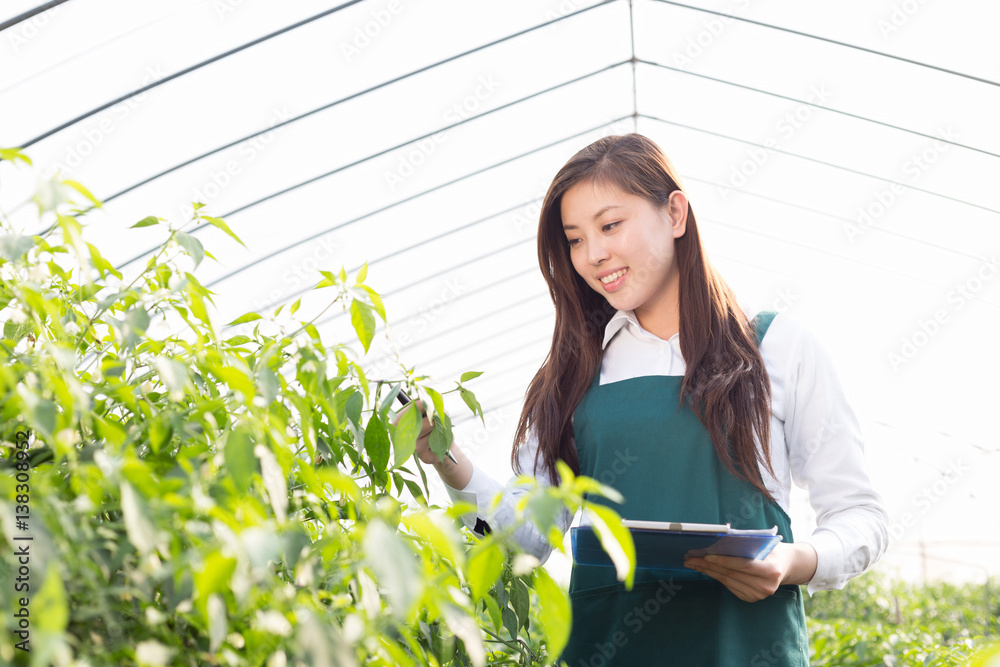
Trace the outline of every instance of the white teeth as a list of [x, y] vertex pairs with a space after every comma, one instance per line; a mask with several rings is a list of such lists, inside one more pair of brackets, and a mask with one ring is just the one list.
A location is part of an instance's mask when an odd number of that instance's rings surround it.
[[604, 284], [608, 284], [616, 280], [625, 274], [627, 270], [623, 269], [604, 277], [600, 280]]

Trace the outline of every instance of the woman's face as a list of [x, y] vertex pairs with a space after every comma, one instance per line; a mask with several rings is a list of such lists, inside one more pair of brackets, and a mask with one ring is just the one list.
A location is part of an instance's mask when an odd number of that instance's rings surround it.
[[676, 190], [671, 194], [666, 207], [658, 209], [646, 199], [625, 192], [613, 184], [598, 186], [592, 181], [584, 181], [570, 188], [562, 197], [561, 214], [572, 263], [577, 273], [616, 309], [634, 311], [641, 324], [648, 317], [663, 316], [672, 299], [676, 299], [677, 270], [674, 260], [674, 239], [684, 235], [688, 204], [683, 192]]

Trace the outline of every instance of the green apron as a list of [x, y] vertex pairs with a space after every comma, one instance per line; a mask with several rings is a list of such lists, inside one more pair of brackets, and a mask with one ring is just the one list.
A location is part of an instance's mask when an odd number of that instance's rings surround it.
[[[573, 623], [568, 644], [559, 658], [572, 667], [679, 665], [696, 667], [743, 665], [751, 666], [808, 665], [808, 647], [802, 596], [798, 585], [783, 585], [770, 597], [751, 603], [740, 600], [720, 583], [694, 570], [677, 571], [637, 568], [632, 591], [626, 591], [611, 566], [573, 564], [569, 589]], [[678, 409], [682, 376], [646, 376], [600, 385], [600, 370], [574, 412], [574, 433], [580, 460], [580, 474], [592, 477], [619, 490], [625, 498], [621, 505], [596, 495], [591, 501], [612, 507], [625, 519], [732, 524], [732, 528], [759, 529], [777, 525], [785, 543], [793, 542], [789, 516], [775, 503], [767, 499], [751, 485], [728, 472], [717, 457], [709, 433], [689, 407]], [[758, 346], [776, 313], [766, 310], [753, 319]]]

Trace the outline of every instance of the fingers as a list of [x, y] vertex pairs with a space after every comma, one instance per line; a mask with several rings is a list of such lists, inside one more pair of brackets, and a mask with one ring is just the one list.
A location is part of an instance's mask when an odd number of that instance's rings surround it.
[[767, 560], [761, 560], [739, 557], [711, 555], [703, 558], [687, 558], [684, 564], [690, 563], [695, 567], [691, 568], [701, 570], [708, 568], [718, 571], [728, 572], [733, 575], [737, 575], [746, 580], [755, 578], [765, 582], [777, 582], [780, 578], [780, 570]]
[[760, 590], [748, 583], [730, 574], [730, 571], [707, 569], [698, 570], [704, 574], [720, 582], [735, 595], [742, 600], [750, 602], [755, 602], [766, 597], [770, 594]]
[[719, 579], [721, 583], [737, 597], [742, 600], [749, 602], [755, 602], [765, 598], [770, 594], [760, 591], [745, 583], [729, 576], [726, 580]]
[[703, 558], [692, 558], [685, 560], [685, 566], [698, 571], [718, 581], [724, 585], [740, 599], [751, 602], [760, 600], [776, 592], [781, 573], [775, 571], [763, 561], [734, 557], [712, 556], [710, 560]]
[[761, 562], [756, 560], [741, 557], [717, 555], [712, 554], [699, 559], [706, 563], [710, 563], [717, 567], [731, 570], [748, 571], [752, 571], [755, 563]]

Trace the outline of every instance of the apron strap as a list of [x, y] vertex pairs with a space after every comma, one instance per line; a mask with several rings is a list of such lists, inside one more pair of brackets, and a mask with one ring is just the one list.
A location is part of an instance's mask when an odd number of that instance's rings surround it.
[[778, 313], [775, 311], [760, 311], [753, 319], [750, 324], [756, 338], [756, 344], [759, 347], [765, 334], [774, 318]]

